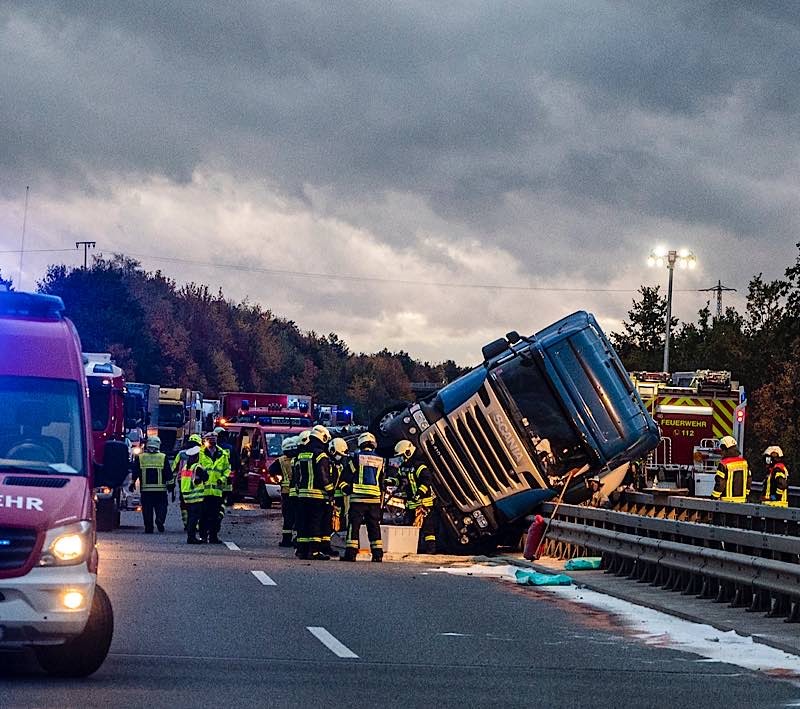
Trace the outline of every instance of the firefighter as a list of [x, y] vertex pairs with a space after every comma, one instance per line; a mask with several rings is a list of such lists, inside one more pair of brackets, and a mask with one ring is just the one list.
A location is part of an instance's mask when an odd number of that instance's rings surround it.
[[771, 445], [764, 451], [766, 474], [763, 486], [761, 502], [767, 505], [778, 507], [788, 507], [788, 471], [783, 460], [783, 452], [779, 446]]
[[221, 523], [221, 510], [223, 502], [223, 492], [230, 474], [230, 463], [227, 451], [217, 445], [217, 434], [212, 431], [204, 435], [205, 445], [201, 449], [199, 456], [199, 464], [208, 476], [208, 480], [204, 483], [203, 496], [203, 509], [200, 526], [200, 535], [202, 540], [215, 544], [222, 543], [218, 536]]
[[205, 472], [199, 464], [201, 448], [200, 444], [184, 451], [185, 455], [179, 464], [179, 475], [181, 500], [186, 509], [187, 515], [187, 523], [186, 527], [188, 544], [202, 544], [201, 540], [197, 538], [198, 528], [202, 515], [204, 496], [204, 486], [207, 476]]
[[359, 451], [352, 456], [344, 467], [339, 485], [345, 495], [349, 495], [348, 529], [344, 561], [356, 561], [359, 547], [359, 536], [361, 525], [366, 524], [373, 562], [381, 562], [383, 558], [383, 549], [380, 526], [383, 497], [385, 486], [385, 460], [376, 454], [377, 442], [374, 435], [369, 432], [364, 432], [358, 438]]
[[286, 437], [281, 443], [282, 455], [269, 466], [269, 473], [273, 475], [280, 475], [281, 487], [281, 508], [283, 520], [282, 537], [278, 547], [293, 547], [292, 540], [295, 513], [294, 506], [297, 497], [290, 497], [290, 491], [292, 487], [292, 477], [293, 459], [296, 447], [296, 437]]
[[588, 506], [598, 508], [607, 509], [611, 509], [611, 503], [609, 497], [603, 492], [601, 480], [599, 476], [594, 476], [588, 480], [588, 485], [589, 489], [592, 493], [590, 500], [588, 502]]
[[400, 440], [395, 447], [395, 453], [402, 458], [400, 473], [401, 479], [405, 480], [406, 502], [405, 525], [420, 527], [419, 552], [426, 554], [436, 554], [436, 521], [434, 513], [434, 493], [432, 487], [432, 477], [429, 469], [421, 457], [416, 455], [416, 448], [409, 440]]
[[326, 507], [332, 503], [333, 489], [327, 445], [332, 437], [325, 426], [317, 425], [311, 429], [307, 444], [297, 456], [297, 488], [298, 492], [297, 521], [297, 556], [302, 559], [317, 560], [330, 560], [329, 556], [321, 551], [322, 533]]
[[[228, 431], [220, 426], [218, 426], [212, 430], [217, 434], [217, 445], [227, 452], [230, 466], [232, 472], [233, 466], [233, 447], [228, 441]], [[234, 503], [233, 486], [233, 476], [229, 472], [223, 492], [224, 505], [230, 506]], [[221, 509], [221, 518], [224, 517], [224, 506]]]
[[734, 502], [741, 503], [746, 502], [749, 494], [751, 479], [748, 465], [738, 449], [736, 441], [733, 437], [728, 435], [723, 437], [720, 441], [721, 451], [721, 458], [716, 471], [715, 486], [711, 497], [727, 502]]
[[[181, 469], [181, 463], [186, 461], [186, 451], [203, 445], [203, 440], [198, 433], [193, 433], [189, 438], [188, 446], [184, 448], [176, 453], [172, 461], [172, 476], [176, 481], [179, 477], [179, 472]], [[181, 514], [181, 519], [183, 522], [183, 530], [185, 533], [189, 517], [186, 504], [183, 500], [183, 492], [178, 484], [178, 495], [180, 496]]]
[[331, 458], [332, 474], [334, 481], [334, 503], [332, 511], [332, 530], [337, 533], [347, 528], [348, 500], [340, 486], [343, 471], [348, 458], [348, 445], [344, 438], [333, 438], [329, 445], [329, 454]]
[[134, 492], [136, 480], [140, 483], [141, 503], [145, 533], [150, 534], [154, 533], [153, 524], [153, 517], [155, 513], [155, 524], [161, 534], [165, 531], [165, 522], [168, 504], [167, 491], [171, 490], [174, 496], [174, 480], [172, 470], [164, 453], [160, 452], [161, 440], [156, 436], [151, 436], [147, 439], [144, 452], [137, 457], [133, 465], [132, 480], [129, 487], [130, 492]]

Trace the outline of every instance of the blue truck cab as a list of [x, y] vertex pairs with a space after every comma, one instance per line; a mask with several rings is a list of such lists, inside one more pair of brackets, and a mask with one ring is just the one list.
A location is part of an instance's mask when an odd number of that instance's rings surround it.
[[659, 442], [659, 433], [615, 351], [592, 315], [581, 311], [570, 315], [528, 338], [513, 332], [483, 348], [484, 363], [440, 390], [434, 397], [411, 406], [385, 423], [382, 431], [395, 440], [410, 439], [426, 457], [433, 474], [439, 509], [453, 539], [465, 546], [501, 536], [569, 481], [566, 499], [573, 501], [588, 497], [587, 477], [603, 476], [647, 455]]

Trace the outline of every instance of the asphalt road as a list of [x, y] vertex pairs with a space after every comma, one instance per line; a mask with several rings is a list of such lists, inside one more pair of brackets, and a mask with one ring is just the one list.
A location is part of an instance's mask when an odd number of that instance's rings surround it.
[[540, 592], [497, 581], [434, 573], [430, 565], [398, 563], [299, 562], [288, 550], [278, 549], [279, 512], [244, 508], [231, 511], [224, 522], [222, 538], [240, 547], [185, 545], [176, 508], [171, 510], [166, 534], [143, 535], [138, 515], [123, 513], [123, 529], [100, 537], [101, 579], [114, 604], [116, 629], [111, 652], [101, 670], [83, 682], [55, 680], [43, 675], [29, 657], [0, 656], [0, 707], [329, 707], [490, 706], [591, 707], [686, 707], [787, 706], [800, 700], [800, 689], [793, 684], [668, 649], [642, 646], [605, 614], [554, 602]]

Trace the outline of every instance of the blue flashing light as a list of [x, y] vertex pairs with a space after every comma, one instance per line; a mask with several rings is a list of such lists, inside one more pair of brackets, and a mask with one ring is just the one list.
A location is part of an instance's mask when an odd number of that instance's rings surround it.
[[14, 316], [58, 320], [62, 319], [65, 307], [60, 297], [40, 294], [0, 291], [0, 316]]

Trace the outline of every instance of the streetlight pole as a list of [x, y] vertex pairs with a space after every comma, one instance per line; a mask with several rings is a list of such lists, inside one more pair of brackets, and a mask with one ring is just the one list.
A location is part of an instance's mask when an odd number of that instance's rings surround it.
[[673, 285], [674, 270], [676, 265], [683, 269], [694, 269], [696, 265], [696, 257], [686, 249], [676, 250], [668, 250], [662, 247], [657, 247], [650, 255], [648, 259], [648, 265], [662, 267], [666, 266], [669, 272], [668, 281], [667, 303], [665, 325], [665, 339], [663, 359], [663, 372], [669, 372], [669, 352], [671, 332], [671, 320]]

